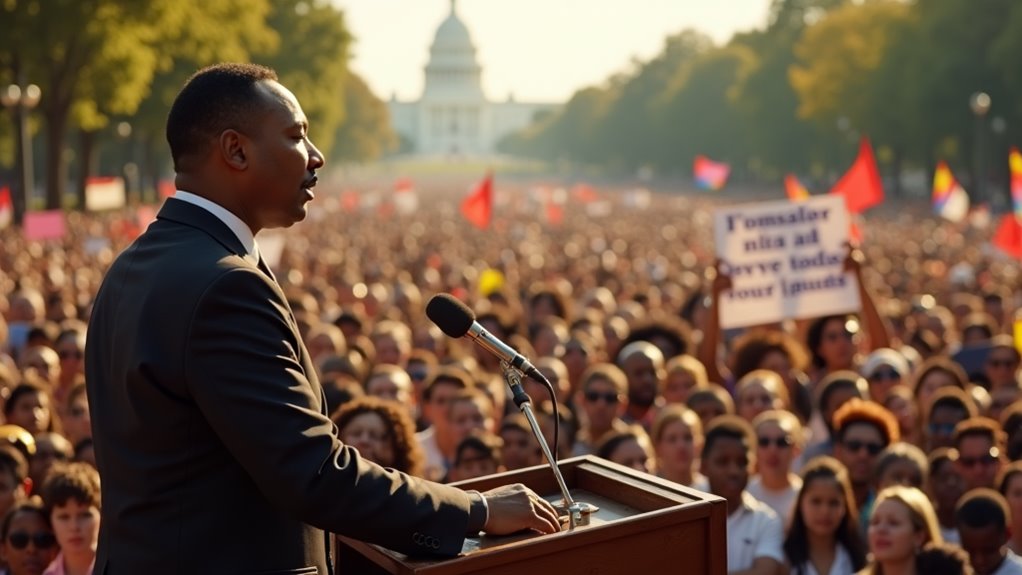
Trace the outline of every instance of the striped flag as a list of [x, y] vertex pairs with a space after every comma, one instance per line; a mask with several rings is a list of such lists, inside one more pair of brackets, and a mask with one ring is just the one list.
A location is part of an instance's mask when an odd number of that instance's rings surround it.
[[940, 160], [934, 173], [932, 199], [934, 213], [952, 222], [961, 222], [968, 216], [970, 204], [968, 195], [956, 180], [946, 162]]

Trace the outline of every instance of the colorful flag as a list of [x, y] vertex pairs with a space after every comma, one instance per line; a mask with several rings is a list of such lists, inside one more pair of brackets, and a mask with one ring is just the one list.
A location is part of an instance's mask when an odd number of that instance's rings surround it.
[[849, 213], [856, 214], [860, 213], [883, 202], [884, 196], [881, 180], [871, 145], [867, 137], [862, 137], [860, 144], [859, 153], [854, 163], [846, 173], [836, 184], [830, 193], [844, 196]]
[[693, 170], [696, 186], [702, 189], [716, 191], [724, 187], [728, 178], [730, 172], [730, 168], [728, 164], [713, 161], [703, 155], [699, 155], [695, 158]]
[[467, 220], [476, 227], [480, 229], [485, 229], [489, 226], [492, 215], [493, 198], [492, 179], [492, 173], [488, 173], [484, 179], [477, 185], [470, 195], [463, 200], [460, 207], [460, 211]]
[[0, 187], [0, 229], [4, 229], [10, 226], [10, 225], [13, 220], [13, 205], [9, 187], [3, 186], [5, 187]]
[[1014, 214], [1019, 218], [1022, 218], [1022, 155], [1016, 147], [1011, 147], [1009, 154], [1010, 182], [1010, 188]]
[[934, 212], [938, 215], [952, 222], [961, 222], [967, 217], [970, 205], [968, 195], [956, 180], [946, 162], [940, 161], [937, 166], [934, 174], [932, 199]]
[[1019, 219], [1012, 214], [1006, 214], [1001, 217], [999, 225], [991, 241], [994, 246], [1004, 252], [1016, 259], [1022, 259], [1022, 224], [1020, 224]]
[[801, 183], [794, 174], [789, 174], [785, 176], [784, 183], [787, 196], [792, 202], [796, 202], [803, 201], [809, 198], [810, 195], [808, 191]]

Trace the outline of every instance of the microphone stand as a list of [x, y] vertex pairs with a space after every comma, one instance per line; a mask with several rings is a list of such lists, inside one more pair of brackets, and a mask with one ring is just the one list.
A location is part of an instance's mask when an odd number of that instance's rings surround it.
[[501, 365], [504, 378], [511, 390], [514, 402], [527, 419], [538, 442], [551, 468], [562, 494], [563, 500], [563, 506], [567, 509], [569, 520], [569, 529], [590, 524], [590, 514], [598, 511], [598, 507], [589, 503], [575, 501], [572, 497], [549, 446], [546, 441], [533, 412], [531, 399], [524, 390], [521, 383], [523, 374], [502, 360]]

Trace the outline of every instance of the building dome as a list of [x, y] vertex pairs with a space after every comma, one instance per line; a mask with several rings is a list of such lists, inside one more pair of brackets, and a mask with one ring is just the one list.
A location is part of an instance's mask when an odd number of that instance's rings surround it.
[[425, 87], [424, 98], [438, 97], [447, 98], [452, 97], [469, 100], [484, 100], [481, 85], [481, 68], [476, 59], [476, 49], [473, 43], [468, 29], [456, 13], [455, 1], [451, 0], [451, 12], [438, 28], [431, 47], [429, 62], [425, 69]]

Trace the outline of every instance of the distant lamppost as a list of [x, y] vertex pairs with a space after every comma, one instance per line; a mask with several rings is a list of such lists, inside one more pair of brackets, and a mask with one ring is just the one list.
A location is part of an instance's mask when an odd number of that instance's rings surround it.
[[986, 192], [986, 175], [985, 140], [986, 133], [985, 124], [985, 118], [991, 107], [991, 98], [986, 92], [976, 92], [970, 98], [970, 107], [975, 117], [974, 167], [975, 181], [974, 185], [975, 191], [975, 201], [983, 202], [988, 200]]
[[4, 107], [13, 109], [18, 143], [17, 147], [18, 163], [20, 174], [19, 182], [21, 187], [19, 191], [12, 196], [15, 223], [21, 224], [25, 212], [28, 208], [34, 187], [33, 160], [32, 154], [31, 135], [28, 128], [28, 112], [37, 106], [41, 97], [41, 90], [37, 85], [30, 84], [23, 88], [16, 84], [10, 84], [0, 92], [0, 102]]
[[138, 166], [134, 163], [133, 144], [131, 138], [133, 131], [132, 125], [126, 121], [122, 121], [117, 124], [116, 129], [117, 136], [123, 143], [122, 159], [123, 161], [121, 171], [124, 180], [125, 188], [125, 199], [127, 203], [131, 203], [133, 195], [138, 193], [137, 177], [138, 175]]

